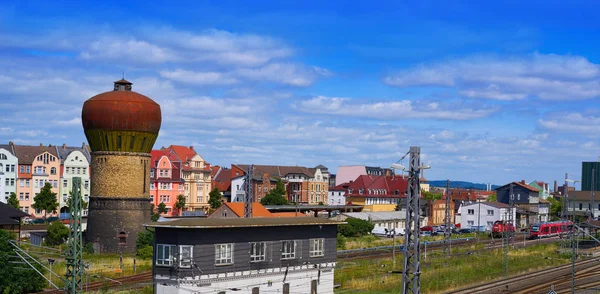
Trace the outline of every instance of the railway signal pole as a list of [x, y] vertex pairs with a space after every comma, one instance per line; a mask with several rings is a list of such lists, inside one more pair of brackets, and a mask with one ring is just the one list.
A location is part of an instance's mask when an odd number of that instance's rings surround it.
[[408, 188], [406, 200], [406, 216], [404, 248], [404, 258], [402, 282], [403, 286], [402, 293], [407, 294], [411, 293], [416, 294], [420, 293], [420, 238], [420, 168], [420, 147], [415, 146], [411, 146], [408, 154], [410, 154], [410, 167], [408, 177]]
[[443, 251], [446, 256], [450, 256], [451, 244], [451, 224], [452, 224], [451, 220], [450, 207], [451, 202], [449, 189], [450, 185], [450, 181], [448, 179], [447, 181], [445, 194], [446, 192], [445, 212], [445, 216], [444, 221], [445, 225], [444, 230], [444, 249]]

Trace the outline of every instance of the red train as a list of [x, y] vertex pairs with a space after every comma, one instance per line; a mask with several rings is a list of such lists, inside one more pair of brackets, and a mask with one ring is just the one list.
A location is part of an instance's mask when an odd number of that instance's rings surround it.
[[531, 226], [529, 234], [530, 239], [558, 236], [569, 231], [573, 229], [573, 223], [570, 221], [556, 221], [554, 222], [546, 222], [536, 223]]
[[492, 233], [493, 237], [501, 237], [504, 232], [515, 232], [515, 228], [513, 224], [506, 221], [498, 220], [493, 223], [492, 229]]

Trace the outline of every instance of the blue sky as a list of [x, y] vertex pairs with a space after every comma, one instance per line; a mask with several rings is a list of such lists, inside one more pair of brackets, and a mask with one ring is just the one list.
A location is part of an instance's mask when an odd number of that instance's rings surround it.
[[110, 90], [123, 71], [135, 89], [162, 104], [163, 124], [156, 148], [172, 144], [193, 145], [206, 160], [214, 164], [248, 163], [316, 166], [323, 163], [333, 171], [340, 165], [358, 164], [390, 166], [413, 145], [422, 146], [423, 160], [432, 166], [426, 177], [502, 184], [511, 180], [563, 180], [565, 172], [579, 179], [582, 161], [596, 160], [599, 156], [600, 90], [599, 22], [595, 18], [600, 5], [589, 1], [571, 1], [567, 7], [559, 1], [504, 1], [496, 3], [485, 1], [385, 1], [381, 2], [295, 1], [179, 1], [175, 4], [162, 1], [3, 1], [0, 5], [0, 109], [0, 142], [12, 141], [22, 144], [80, 144], [85, 141], [80, 119], [82, 102], [95, 94]]

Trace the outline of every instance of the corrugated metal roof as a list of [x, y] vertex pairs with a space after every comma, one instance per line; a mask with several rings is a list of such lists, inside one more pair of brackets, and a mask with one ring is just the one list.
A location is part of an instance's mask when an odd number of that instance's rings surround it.
[[321, 218], [305, 217], [300, 218], [295, 217], [291, 218], [227, 218], [185, 219], [179, 219], [167, 222], [146, 224], [143, 226], [150, 227], [165, 228], [206, 229], [230, 228], [239, 227], [266, 227], [289, 226], [325, 225], [336, 225], [345, 223]]
[[348, 217], [355, 218], [365, 220], [379, 221], [396, 220], [404, 220], [406, 216], [406, 211], [393, 211], [391, 212], [357, 212], [343, 213], [341, 214]]

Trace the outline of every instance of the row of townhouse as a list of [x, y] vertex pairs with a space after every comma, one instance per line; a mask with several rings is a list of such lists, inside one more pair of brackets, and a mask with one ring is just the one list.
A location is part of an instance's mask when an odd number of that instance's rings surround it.
[[[67, 201], [72, 189], [72, 177], [81, 177], [81, 191], [84, 201], [88, 202], [90, 191], [90, 150], [84, 143], [81, 147], [57, 146], [33, 146], [17, 145], [12, 142], [6, 145], [0, 145], [0, 201], [7, 203], [11, 193], [15, 193], [19, 201], [20, 208], [23, 212], [39, 217], [43, 212], [32, 208], [34, 196], [49, 182], [52, 186], [52, 192], [56, 193], [61, 211], [66, 211]], [[85, 216], [88, 211], [84, 211]]]
[[211, 180], [211, 165], [204, 160], [192, 147], [174, 145], [151, 151], [150, 192], [152, 202], [156, 207], [161, 203], [165, 203], [168, 215], [174, 215], [180, 213], [175, 208], [178, 195], [184, 195], [186, 201], [184, 211], [200, 211], [207, 212], [210, 206], [208, 203], [210, 191], [212, 187]]
[[[329, 173], [326, 167], [320, 165], [314, 168], [309, 168], [301, 166], [255, 165], [251, 176], [253, 196], [253, 201], [259, 202], [270, 190], [275, 188], [278, 180], [281, 180], [284, 184], [286, 189], [288, 201], [297, 203], [312, 204], [327, 203], [327, 197], [329, 185]], [[230, 179], [231, 183], [230, 188], [231, 202], [240, 202], [244, 201], [246, 175], [249, 165], [237, 164], [232, 164], [230, 171]]]

